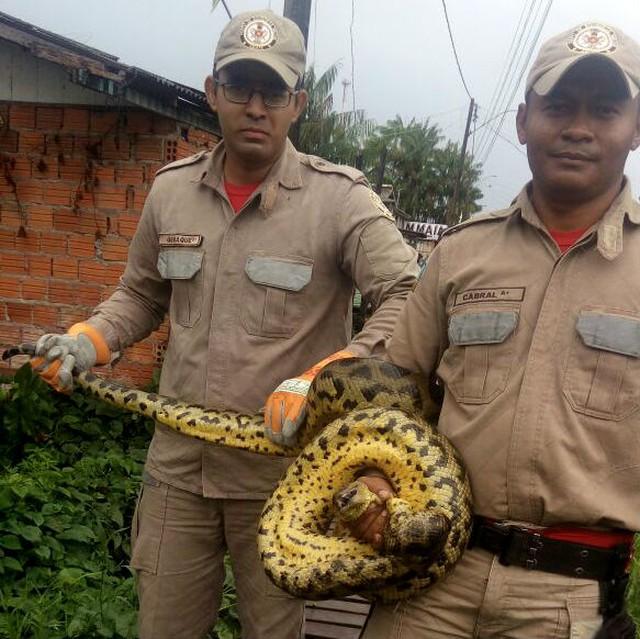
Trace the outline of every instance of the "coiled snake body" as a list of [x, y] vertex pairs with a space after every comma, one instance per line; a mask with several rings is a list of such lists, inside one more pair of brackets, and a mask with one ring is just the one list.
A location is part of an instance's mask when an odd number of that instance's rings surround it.
[[[187, 404], [160, 395], [129, 389], [86, 372], [77, 376], [77, 385], [104, 401], [147, 416], [182, 433], [214, 443], [270, 455], [297, 456], [264, 507], [258, 531], [259, 550], [266, 572], [276, 585], [296, 596], [314, 600], [355, 593], [387, 602], [405, 598], [443, 578], [459, 558], [467, 544], [471, 523], [471, 497], [467, 477], [456, 451], [423, 417], [433, 406], [427, 390], [417, 376], [390, 364], [372, 359], [349, 359], [332, 362], [314, 379], [308, 397], [308, 418], [300, 431], [296, 449], [282, 447], [265, 438], [262, 415], [249, 416]], [[347, 534], [345, 526], [335, 526], [336, 517], [357, 518], [375, 496], [354, 480], [362, 467], [377, 467], [385, 473], [397, 494], [386, 503], [390, 514], [381, 552]]]

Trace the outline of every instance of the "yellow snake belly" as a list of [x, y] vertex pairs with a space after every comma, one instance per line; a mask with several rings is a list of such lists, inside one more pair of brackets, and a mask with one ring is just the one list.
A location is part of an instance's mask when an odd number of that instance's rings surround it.
[[[464, 467], [450, 443], [432, 427], [424, 416], [433, 413], [433, 403], [420, 377], [376, 359], [347, 359], [330, 363], [315, 379], [308, 394], [308, 415], [295, 448], [285, 448], [266, 439], [262, 415], [248, 415], [187, 404], [161, 395], [130, 389], [86, 372], [76, 376], [77, 385], [105, 402], [149, 417], [184, 434], [214, 443], [268, 455], [296, 456], [263, 509], [258, 532], [258, 545], [264, 568], [275, 584], [295, 596], [315, 600], [356, 593], [373, 600], [394, 601], [408, 597], [442, 578], [460, 558], [469, 538], [472, 517], [470, 488]], [[386, 503], [391, 516], [384, 534], [384, 546], [381, 551], [344, 533], [332, 532], [340, 512], [334, 496], [353, 482], [364, 467], [376, 467], [383, 471], [393, 486], [396, 495]]]

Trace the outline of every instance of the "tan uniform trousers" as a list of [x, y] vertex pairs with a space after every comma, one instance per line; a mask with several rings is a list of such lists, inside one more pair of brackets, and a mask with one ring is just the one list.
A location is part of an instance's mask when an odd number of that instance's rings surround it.
[[599, 588], [597, 582], [567, 577], [500, 564], [495, 555], [480, 549], [473, 549], [466, 552], [452, 573], [443, 581], [419, 596], [396, 604], [376, 606], [367, 624], [363, 639], [437, 639], [442, 638], [479, 639], [592, 639], [603, 623], [599, 613]]
[[221, 599], [225, 573], [223, 563], [225, 552], [228, 548], [233, 567], [243, 639], [300, 639], [303, 622], [303, 602], [288, 595], [274, 586], [268, 579], [259, 560], [256, 538], [257, 523], [264, 502], [255, 500], [209, 499], [160, 482], [146, 473], [132, 529], [132, 554], [131, 565], [136, 571], [140, 607], [138, 624], [140, 639], [202, 639], [215, 623]]

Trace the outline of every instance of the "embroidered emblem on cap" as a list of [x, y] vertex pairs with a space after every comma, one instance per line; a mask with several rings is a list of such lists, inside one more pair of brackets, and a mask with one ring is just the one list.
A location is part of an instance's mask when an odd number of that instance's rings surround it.
[[583, 25], [574, 32], [572, 41], [568, 45], [569, 49], [578, 52], [603, 53], [610, 53], [616, 50], [617, 46], [617, 38], [615, 32], [608, 27], [598, 24], [590, 24], [588, 25]]
[[252, 17], [244, 23], [241, 35], [241, 40], [244, 45], [251, 48], [264, 49], [272, 47], [277, 42], [277, 31], [275, 25], [271, 22], [262, 18], [256, 17]]

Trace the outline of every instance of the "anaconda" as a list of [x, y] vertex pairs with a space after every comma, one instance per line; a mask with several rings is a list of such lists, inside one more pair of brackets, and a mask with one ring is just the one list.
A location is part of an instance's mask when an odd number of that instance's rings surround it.
[[[450, 443], [424, 418], [433, 407], [427, 388], [419, 376], [376, 359], [347, 359], [330, 363], [313, 381], [308, 396], [308, 416], [295, 448], [284, 448], [266, 439], [262, 415], [247, 415], [186, 404], [171, 398], [128, 388], [86, 372], [76, 376], [77, 386], [106, 402], [149, 417], [180, 432], [219, 445], [230, 446], [268, 455], [297, 456], [263, 509], [258, 532], [259, 551], [266, 571], [275, 584], [296, 597], [319, 599], [358, 593], [372, 600], [395, 601], [412, 595], [443, 577], [458, 560], [467, 544], [471, 523], [471, 492], [463, 465]], [[385, 472], [397, 494], [386, 503], [390, 514], [381, 552], [343, 532], [337, 537], [334, 530], [336, 515], [355, 519], [375, 497], [355, 481], [359, 469], [375, 466]]]

